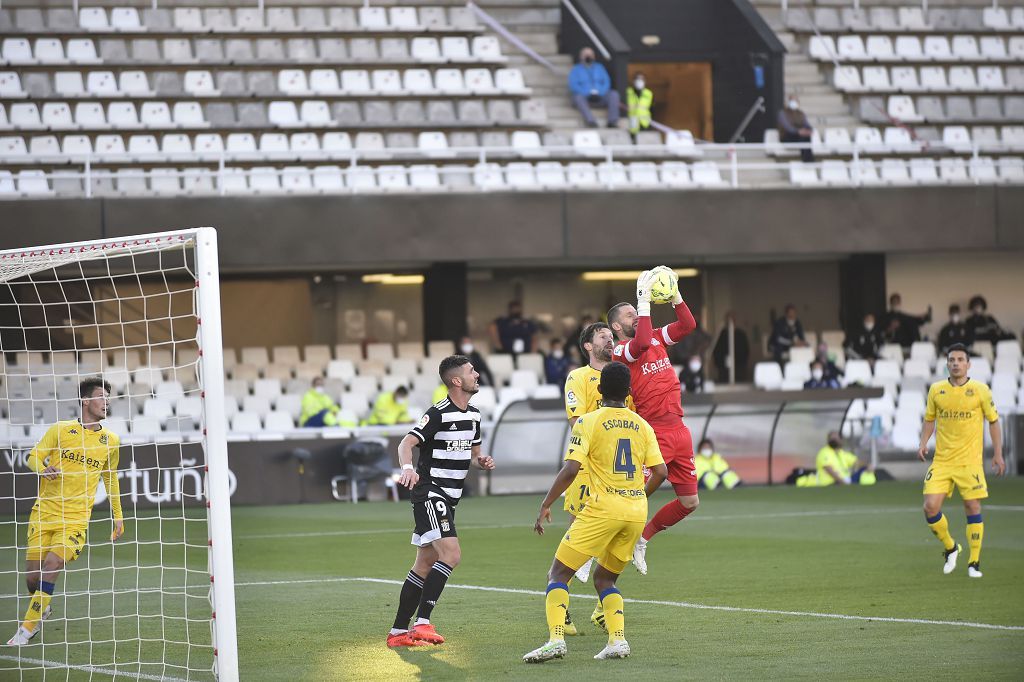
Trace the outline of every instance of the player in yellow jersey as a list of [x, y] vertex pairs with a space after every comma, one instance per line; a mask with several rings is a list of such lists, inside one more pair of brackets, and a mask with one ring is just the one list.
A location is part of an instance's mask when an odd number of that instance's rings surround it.
[[[579, 417], [603, 406], [599, 385], [601, 371], [611, 360], [614, 347], [614, 336], [609, 326], [602, 322], [595, 322], [584, 328], [579, 339], [579, 347], [588, 364], [573, 370], [567, 377], [564, 393], [566, 411], [571, 429]], [[589, 476], [584, 465], [564, 495], [563, 509], [570, 516], [570, 525], [583, 509], [589, 496]], [[591, 617], [592, 624], [601, 628], [605, 627], [602, 607], [599, 601]], [[593, 558], [582, 565], [575, 574], [582, 583], [588, 580], [593, 561]], [[566, 635], [576, 635], [577, 631], [568, 612], [566, 612]], [[632, 399], [627, 395], [626, 408], [633, 409]]]
[[970, 554], [968, 566], [968, 577], [981, 578], [980, 555], [984, 530], [981, 511], [981, 499], [988, 497], [983, 461], [983, 420], [988, 422], [994, 452], [993, 469], [1000, 477], [1005, 471], [999, 417], [993, 401], [990, 388], [984, 383], [969, 378], [970, 359], [964, 344], [953, 344], [947, 351], [948, 379], [933, 384], [929, 389], [919, 449], [919, 458], [924, 462], [928, 454], [928, 440], [936, 433], [936, 452], [924, 480], [924, 512], [928, 525], [944, 547], [944, 574], [954, 571], [962, 547], [953, 540], [948, 528], [948, 522], [941, 510], [945, 497], [951, 497], [954, 487], [958, 488], [967, 516], [967, 531]]
[[[657, 489], [668, 473], [654, 431], [640, 416], [624, 407], [630, 385], [630, 370], [623, 363], [613, 362], [602, 369], [599, 386], [604, 402], [603, 407], [578, 419], [573, 429], [565, 464], [556, 477], [542, 504], [534, 529], [543, 536], [545, 522], [551, 522], [550, 507], [572, 482], [584, 464], [590, 473], [591, 497], [561, 541], [548, 574], [546, 609], [549, 637], [547, 643], [524, 656], [524, 662], [541, 662], [565, 656], [564, 617], [569, 601], [567, 584], [578, 568], [592, 557], [597, 557], [593, 583], [603, 607], [608, 631], [608, 644], [594, 657], [598, 659], [627, 657], [631, 652], [624, 636], [624, 601], [614, 583], [632, 557], [633, 548], [647, 520], [647, 497]], [[643, 467], [651, 469], [645, 486]]]
[[110, 386], [100, 378], [88, 378], [80, 383], [81, 419], [56, 422], [28, 455], [27, 465], [39, 475], [39, 491], [29, 519], [26, 558], [27, 584], [31, 599], [22, 624], [7, 644], [14, 646], [26, 645], [39, 632], [41, 622], [52, 614], [50, 603], [58, 576], [66, 564], [77, 559], [84, 547], [98, 482], [102, 478], [109, 497], [113, 522], [112, 542], [123, 535], [123, 521], [117, 472], [119, 453], [119, 437], [102, 426], [101, 420], [107, 417]]

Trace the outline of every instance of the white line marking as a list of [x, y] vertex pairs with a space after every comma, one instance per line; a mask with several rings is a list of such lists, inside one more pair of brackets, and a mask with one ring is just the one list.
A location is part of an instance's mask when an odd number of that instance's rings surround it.
[[[920, 508], [870, 508], [864, 509], [826, 510], [753, 514], [720, 515], [720, 516], [699, 515], [688, 517], [687, 523], [726, 520], [747, 520], [848, 515], [852, 513], [857, 515], [920, 512]], [[301, 533], [287, 533], [244, 535], [236, 535], [234, 539], [267, 539], [370, 535], [381, 533], [412, 533], [412, 525], [401, 528], [392, 528], [328, 531]], [[532, 531], [532, 526], [530, 522], [525, 521], [517, 524], [481, 525], [458, 525], [461, 530], [522, 528]]]
[[55, 668], [82, 671], [94, 674], [107, 675], [111, 677], [124, 677], [133, 679], [176, 682], [190, 682], [184, 678], [134, 672], [98, 667], [90, 665], [77, 665], [21, 656], [0, 655], [0, 660], [5, 660], [17, 662], [25, 662], [45, 668]]
[[[876, 616], [864, 616], [803, 611], [791, 611], [757, 608], [725, 606], [661, 600], [625, 599], [629, 603], [668, 606], [690, 609], [719, 611], [843, 620], [888, 622], [892, 623], [936, 625], [1011, 631], [1024, 631], [1024, 626], [954, 621]], [[365, 582], [401, 586], [405, 581], [364, 577], [346, 577], [318, 579], [240, 582], [235, 587], [263, 586], [347, 582]], [[535, 590], [457, 584], [447, 583], [446, 588], [540, 596], [544, 596], [546, 592]], [[592, 595], [574, 595], [573, 598], [597, 599]]]

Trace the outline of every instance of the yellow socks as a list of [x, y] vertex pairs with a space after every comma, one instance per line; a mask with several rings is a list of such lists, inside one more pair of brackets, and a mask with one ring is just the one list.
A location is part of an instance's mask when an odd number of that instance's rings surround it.
[[624, 640], [624, 603], [621, 594], [617, 588], [611, 587], [603, 592], [600, 596], [602, 606], [604, 610], [605, 620], [607, 626], [608, 638], [609, 643]]
[[984, 532], [984, 526], [981, 514], [967, 515], [967, 532], [968, 542], [970, 550], [969, 563], [978, 563], [980, 559], [980, 554]]
[[34, 593], [32, 597], [24, 618], [23, 627], [30, 632], [35, 632], [38, 627], [42, 617], [52, 598], [52, 594], [54, 590], [54, 583], [42, 581], [39, 585], [39, 589]]
[[[934, 535], [943, 543], [944, 547], [947, 551], [952, 549], [956, 546], [955, 542], [949, 532], [947, 519], [941, 511], [934, 516], [926, 519], [927, 522]], [[980, 550], [980, 538], [978, 544]], [[972, 555], [973, 553], [973, 544], [972, 546]]]
[[545, 606], [547, 622], [549, 629], [549, 640], [554, 641], [564, 640], [565, 616], [568, 610], [569, 595], [568, 586], [564, 583], [553, 582], [548, 585], [547, 590]]

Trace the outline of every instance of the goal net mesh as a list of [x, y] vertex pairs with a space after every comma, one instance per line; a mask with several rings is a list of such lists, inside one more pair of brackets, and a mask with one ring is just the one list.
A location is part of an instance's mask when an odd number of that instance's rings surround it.
[[125, 535], [113, 543], [110, 500], [100, 479], [83, 551], [58, 574], [50, 614], [28, 646], [0, 648], [0, 679], [110, 679], [212, 679], [216, 676], [213, 591], [207, 509], [203, 366], [217, 349], [200, 348], [198, 284], [194, 233], [169, 233], [152, 237], [0, 253], [0, 359], [3, 363], [0, 393], [0, 611], [3, 638], [15, 634], [30, 603], [26, 565], [30, 516], [38, 492], [39, 475], [27, 466], [28, 454], [54, 423], [81, 417], [79, 381], [99, 375], [111, 385], [110, 408], [103, 425], [120, 438], [118, 476]]

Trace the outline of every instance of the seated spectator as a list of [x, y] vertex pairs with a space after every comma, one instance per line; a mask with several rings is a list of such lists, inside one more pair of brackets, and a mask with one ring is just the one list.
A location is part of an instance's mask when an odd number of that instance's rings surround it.
[[840, 384], [837, 378], [826, 376], [824, 367], [820, 361], [816, 360], [811, 364], [811, 379], [805, 382], [804, 389], [840, 389]]
[[607, 108], [607, 120], [609, 128], [617, 127], [619, 117], [620, 100], [618, 92], [611, 87], [611, 82], [608, 72], [602, 64], [596, 61], [592, 48], [586, 47], [580, 51], [580, 60], [570, 71], [568, 81], [571, 99], [574, 105], [579, 111], [588, 127], [599, 127], [590, 109], [591, 105], [601, 105]]
[[679, 380], [683, 390], [686, 393], [703, 393], [705, 388], [705, 382], [702, 361], [700, 355], [693, 355], [688, 359], [687, 363], [679, 373]]
[[699, 486], [712, 491], [720, 485], [726, 489], [732, 489], [741, 483], [739, 475], [729, 467], [728, 463], [721, 454], [715, 452], [713, 442], [706, 437], [700, 444], [698, 451], [694, 456], [695, 474]]
[[549, 352], [544, 356], [544, 365], [545, 379], [547, 383], [556, 385], [563, 387], [569, 372], [572, 367], [571, 359], [565, 355], [562, 341], [558, 339], [551, 339]]
[[812, 128], [805, 113], [800, 108], [799, 102], [795, 94], [790, 94], [785, 108], [779, 111], [777, 117], [777, 124], [780, 136], [780, 140], [784, 143], [797, 143], [808, 144], [806, 148], [800, 150], [802, 161], [809, 163], [814, 162], [814, 157], [810, 145], [812, 134]]
[[931, 322], [932, 316], [932, 307], [929, 305], [925, 315], [911, 315], [902, 311], [901, 302], [901, 297], [899, 293], [893, 293], [889, 298], [890, 307], [882, 319], [882, 327], [884, 331], [886, 342], [896, 344], [908, 349], [912, 343], [921, 340], [920, 329], [921, 325]]
[[971, 310], [971, 314], [966, 321], [967, 330], [972, 342], [979, 341], [988, 341], [994, 344], [999, 341], [1016, 338], [1012, 333], [1002, 328], [992, 315], [987, 314], [987, 303], [983, 296], [977, 295], [970, 300], [969, 306]]
[[376, 400], [369, 418], [365, 421], [365, 425], [393, 425], [403, 423], [408, 423], [413, 421], [408, 412], [408, 406], [406, 400], [408, 396], [408, 388], [400, 386], [392, 392], [383, 392]]
[[299, 423], [301, 427], [315, 427], [338, 426], [338, 414], [340, 407], [326, 392], [324, 386], [324, 381], [322, 377], [314, 377], [310, 390], [305, 393], [302, 399]]
[[523, 310], [521, 301], [513, 300], [508, 305], [508, 315], [496, 318], [489, 327], [489, 332], [494, 349], [499, 352], [517, 355], [526, 352], [536, 352], [536, 324], [523, 317]]
[[[480, 375], [480, 385], [494, 386], [494, 381], [493, 376], [485, 360], [475, 347], [472, 338], [467, 335], [461, 338], [459, 344], [459, 352], [469, 358], [473, 367]], [[443, 397], [447, 396], [446, 389]]]
[[848, 333], [844, 342], [845, 351], [848, 358], [871, 360], [877, 359], [882, 342], [881, 336], [875, 325], [875, 317], [871, 312], [864, 316], [862, 328], [856, 332]]
[[734, 313], [730, 312], [726, 314], [725, 324], [716, 341], [712, 354], [718, 377], [718, 381], [726, 383], [729, 379], [729, 367], [731, 359], [729, 355], [729, 323], [733, 323], [733, 352], [735, 356], [735, 381], [740, 382], [746, 381], [750, 355], [749, 342], [746, 332], [735, 325]]
[[630, 133], [635, 137], [639, 131], [649, 129], [651, 125], [651, 109], [653, 102], [653, 92], [646, 87], [645, 77], [642, 72], [637, 72], [631, 87], [627, 89], [627, 105]]
[[434, 391], [432, 395], [432, 403], [436, 404], [447, 398], [448, 392], [447, 388], [442, 382]]
[[772, 331], [768, 341], [768, 348], [776, 362], [783, 364], [788, 360], [791, 348], [796, 347], [807, 347], [807, 343], [802, 325], [797, 316], [797, 311], [794, 305], [790, 304], [786, 306], [784, 316], [775, 320]]
[[826, 343], [823, 341], [818, 344], [815, 361], [822, 366], [823, 372], [823, 378], [839, 380], [842, 374], [835, 362], [835, 353], [830, 353]]
[[967, 325], [962, 319], [960, 306], [957, 304], [951, 304], [948, 309], [949, 315], [949, 322], [942, 327], [939, 333], [938, 340], [938, 347], [941, 355], [946, 355], [948, 348], [955, 344], [961, 344], [969, 347], [974, 340], [969, 335]]
[[818, 453], [816, 457], [816, 482], [803, 484], [820, 486], [860, 484], [861, 485], [872, 485], [877, 481], [874, 472], [862, 464], [853, 453], [843, 449], [839, 432], [833, 431], [828, 433], [827, 444]]

